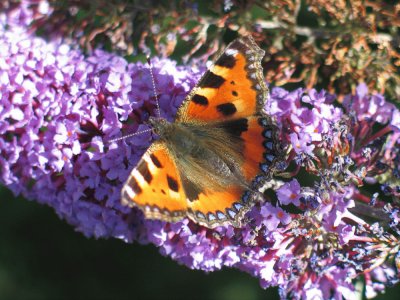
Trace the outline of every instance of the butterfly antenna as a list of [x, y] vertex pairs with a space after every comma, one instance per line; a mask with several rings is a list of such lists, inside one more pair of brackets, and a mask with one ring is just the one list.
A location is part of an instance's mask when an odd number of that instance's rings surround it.
[[159, 104], [159, 100], [157, 95], [158, 95], [156, 88], [154, 76], [153, 71], [153, 67], [149, 56], [147, 56], [147, 62], [149, 66], [149, 70], [151, 77], [153, 88], [154, 95], [156, 100], [156, 104], [157, 116], [159, 118], [161, 117], [161, 113]]
[[[157, 116], [159, 118], [161, 117], [161, 113], [159, 103], [158, 94], [156, 88], [154, 76], [153, 71], [153, 67], [151, 63], [150, 57], [148, 55], [147, 60], [147, 62], [149, 66], [149, 70], [151, 77], [153, 89], [153, 92], [156, 100], [156, 104]], [[126, 135], [118, 138], [112, 139], [107, 141], [107, 143], [112, 143], [118, 141], [123, 140], [130, 137], [142, 134], [147, 132], [151, 132], [153, 130], [151, 129], [147, 129], [141, 131]]]
[[134, 133], [123, 136], [118, 138], [112, 139], [107, 141], [107, 143], [112, 143], [118, 141], [123, 140], [130, 137], [142, 134], [147, 132], [151, 132], [153, 130], [151, 129], [147, 129], [145, 130], [139, 131]]

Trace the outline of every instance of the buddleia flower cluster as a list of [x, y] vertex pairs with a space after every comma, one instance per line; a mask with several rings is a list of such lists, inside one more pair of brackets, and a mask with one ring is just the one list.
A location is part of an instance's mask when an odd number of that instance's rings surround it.
[[[398, 282], [400, 261], [399, 252], [400, 224], [399, 204], [400, 186], [400, 112], [381, 95], [372, 93], [362, 84], [338, 106], [335, 96], [322, 91], [298, 89], [292, 91], [272, 87], [265, 109], [277, 122], [286, 157], [275, 177], [264, 190], [265, 201], [257, 203], [246, 216], [243, 227], [221, 226], [210, 230], [187, 219], [174, 223], [145, 219], [141, 212], [121, 205], [120, 192], [125, 179], [154, 138], [150, 132], [112, 143], [111, 139], [148, 129], [145, 123], [156, 110], [156, 102], [148, 66], [141, 63], [128, 63], [119, 56], [97, 50], [87, 56], [58, 41], [47, 41], [37, 37], [26, 27], [35, 15], [24, 3], [0, 15], [0, 182], [15, 194], [51, 206], [58, 216], [88, 237], [121, 239], [127, 242], [150, 243], [158, 247], [161, 253], [190, 268], [213, 272], [227, 266], [240, 269], [259, 279], [261, 287], [279, 286], [281, 298], [306, 299], [351, 299], [362, 291], [356, 289], [357, 280], [364, 279], [366, 297], [371, 298]], [[153, 58], [153, 71], [162, 116], [172, 120], [178, 107], [204, 71], [203, 67], [198, 68], [178, 66], [171, 60]]]

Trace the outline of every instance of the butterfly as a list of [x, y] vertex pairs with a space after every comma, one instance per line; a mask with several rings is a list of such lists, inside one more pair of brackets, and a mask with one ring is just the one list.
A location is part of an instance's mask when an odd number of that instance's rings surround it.
[[122, 203], [142, 210], [146, 218], [174, 222], [187, 217], [199, 224], [211, 228], [228, 224], [238, 227], [242, 225], [245, 214], [260, 197], [259, 188], [269, 180], [282, 156], [282, 151], [278, 137], [278, 129], [271, 117], [263, 111], [268, 95], [268, 90], [265, 84], [261, 63], [264, 53], [258, 46], [251, 36], [246, 36], [235, 40], [222, 52], [188, 95], [179, 108], [174, 123], [160, 117], [149, 117], [153, 132], [160, 138], [152, 143], [126, 181], [121, 192]]

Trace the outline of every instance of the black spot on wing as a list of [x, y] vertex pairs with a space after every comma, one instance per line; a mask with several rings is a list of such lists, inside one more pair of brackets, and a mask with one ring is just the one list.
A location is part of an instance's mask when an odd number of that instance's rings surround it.
[[216, 107], [218, 112], [219, 112], [225, 116], [230, 116], [237, 112], [236, 106], [232, 103], [227, 102], [229, 103], [224, 103], [217, 106]]
[[183, 187], [186, 195], [187, 199], [192, 202], [193, 201], [198, 200], [199, 196], [199, 195], [201, 192], [200, 188], [199, 188], [184, 176], [181, 177]]
[[162, 165], [158, 158], [153, 154], [151, 154], [150, 157], [153, 163], [157, 168], [161, 168], [162, 166]]
[[238, 93], [236, 91], [232, 91], [232, 95], [236, 97], [238, 96]]
[[131, 186], [131, 189], [136, 193], [134, 194], [139, 194], [143, 191], [142, 190], [139, 185], [135, 178], [132, 176], [128, 179], [127, 184], [130, 188]]
[[192, 97], [191, 101], [199, 105], [205, 106], [209, 105], [207, 104], [209, 103], [207, 98], [203, 96], [196, 94]]
[[152, 176], [148, 167], [148, 164], [145, 162], [144, 162], [140, 164], [137, 169], [139, 172], [143, 177], [147, 183], [149, 183], [151, 182], [153, 177]]
[[240, 135], [244, 132], [248, 130], [248, 119], [246, 118], [242, 118], [240, 119], [232, 120], [224, 122], [222, 122], [220, 126], [227, 132], [231, 135], [240, 137]]
[[173, 178], [168, 175], [167, 176], [167, 180], [169, 188], [173, 191], [176, 192], [180, 191], [179, 190], [179, 186], [177, 180]]
[[206, 88], [219, 88], [225, 81], [225, 79], [221, 76], [217, 75], [210, 71], [209, 71], [202, 80], [199, 85], [199, 87]]
[[224, 54], [216, 61], [216, 65], [232, 69], [235, 65], [236, 64], [236, 60], [234, 56], [225, 54]]
[[131, 199], [131, 198], [128, 192], [124, 189], [122, 192], [122, 198], [125, 199]]

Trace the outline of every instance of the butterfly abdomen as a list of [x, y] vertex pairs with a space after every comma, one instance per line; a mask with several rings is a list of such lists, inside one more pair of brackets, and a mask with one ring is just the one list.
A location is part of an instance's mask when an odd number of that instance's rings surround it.
[[[241, 153], [242, 145], [237, 141], [233, 141], [230, 136], [223, 128], [213, 128], [199, 124], [165, 123], [156, 125], [161, 133], [160, 138], [166, 145], [173, 158], [182, 177], [184, 173], [187, 180], [201, 189], [206, 189], [221, 190], [231, 185], [247, 185], [243, 177], [240, 173], [240, 163], [243, 159]], [[159, 126], [165, 126], [170, 128], [160, 130]]]
[[[222, 191], [228, 186], [246, 186], [248, 185], [241, 172], [240, 164], [243, 160], [242, 152], [243, 146], [239, 140], [234, 140], [234, 135], [227, 132], [226, 128], [220, 127], [211, 127], [201, 123], [189, 123], [175, 122], [171, 123], [161, 118], [158, 119], [152, 118], [150, 122], [155, 132], [166, 146], [171, 156], [174, 160], [179, 173], [190, 190], [185, 190], [186, 194], [194, 195], [207, 190], [218, 191]], [[190, 196], [189, 199], [195, 199], [195, 196]]]

